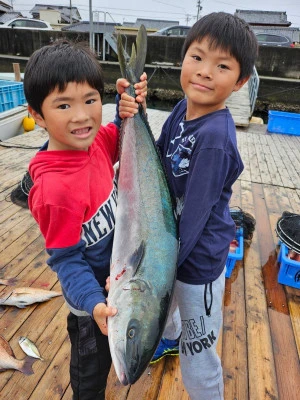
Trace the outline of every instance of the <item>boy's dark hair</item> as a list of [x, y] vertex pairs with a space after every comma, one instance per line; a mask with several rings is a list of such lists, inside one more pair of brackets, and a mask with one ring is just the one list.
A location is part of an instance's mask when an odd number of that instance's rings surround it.
[[101, 98], [103, 97], [104, 87], [104, 81], [101, 67], [93, 52], [85, 45], [78, 43], [74, 43], [64, 40], [59, 40], [50, 45], [45, 46], [34, 52], [26, 65], [24, 77], [24, 90], [26, 99], [29, 105], [37, 112], [42, 115], [41, 107], [46, 97], [56, 88], [60, 91], [64, 90], [69, 82], [83, 83], [86, 82], [100, 93]]
[[252, 73], [256, 58], [258, 54], [258, 43], [255, 34], [247, 23], [242, 19], [229, 13], [217, 12], [204, 16], [193, 25], [188, 34], [184, 43], [182, 51], [182, 59], [184, 58], [187, 51], [191, 44], [195, 41], [199, 42], [206, 37], [210, 42], [210, 47], [213, 49], [219, 48], [228, 52], [239, 62], [241, 71], [238, 81], [244, 78], [249, 77]]

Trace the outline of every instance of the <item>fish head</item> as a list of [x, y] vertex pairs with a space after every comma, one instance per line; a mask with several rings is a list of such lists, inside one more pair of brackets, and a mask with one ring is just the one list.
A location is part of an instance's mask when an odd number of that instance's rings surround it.
[[116, 347], [114, 352], [114, 356], [112, 355], [116, 373], [121, 383], [124, 385], [132, 384], [136, 382], [145, 370], [148, 364], [149, 356], [146, 352], [150, 352], [150, 359], [152, 356], [152, 348], [147, 348], [143, 339], [144, 328], [143, 327], [143, 322], [133, 318], [128, 321], [128, 325], [125, 333], [124, 340], [117, 342]]
[[18, 340], [19, 344], [23, 343], [26, 339], [26, 337], [22, 336], [20, 337], [19, 338], [19, 342]]
[[108, 318], [108, 336], [111, 354], [116, 373], [121, 383], [126, 385], [135, 383], [146, 369], [157, 347], [157, 334], [160, 330], [160, 303], [157, 298], [153, 293], [151, 286], [146, 281], [139, 279], [131, 279], [123, 288], [122, 292], [118, 295], [118, 304], [113, 304], [118, 308], [118, 313], [114, 316]]

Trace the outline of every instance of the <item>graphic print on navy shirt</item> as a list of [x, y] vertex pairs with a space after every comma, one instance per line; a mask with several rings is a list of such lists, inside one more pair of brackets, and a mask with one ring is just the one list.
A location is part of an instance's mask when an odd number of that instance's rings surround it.
[[175, 177], [181, 176], [189, 173], [189, 167], [192, 150], [193, 146], [195, 142], [195, 139], [193, 135], [186, 137], [184, 135], [184, 122], [180, 122], [179, 126], [181, 130], [178, 136], [177, 136], [172, 140], [170, 142], [169, 148], [166, 157], [171, 159], [172, 172]]

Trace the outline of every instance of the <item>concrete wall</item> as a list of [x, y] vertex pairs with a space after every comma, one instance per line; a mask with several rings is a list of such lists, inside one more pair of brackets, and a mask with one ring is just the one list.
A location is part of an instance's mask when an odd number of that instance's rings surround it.
[[265, 76], [285, 78], [300, 79], [300, 48], [274, 47], [266, 47], [264, 46], [259, 48], [259, 55], [258, 59], [256, 63], [256, 67], [259, 75]]
[[[89, 42], [89, 32], [47, 31], [36, 31], [12, 29], [0, 29], [0, 55], [16, 55], [24, 57], [28, 57], [37, 49], [50, 43], [57, 38], [65, 38], [74, 41], [82, 41]], [[299, 79], [300, 75], [299, 64], [300, 66], [300, 48], [260, 47], [258, 59], [256, 65], [259, 75], [273, 77]], [[148, 39], [147, 64], [160, 63], [170, 63], [170, 65], [179, 66], [181, 62], [181, 49], [185, 38], [150, 36], [149, 34]], [[126, 47], [129, 54], [131, 51], [132, 44], [135, 40], [135, 36], [127, 35]], [[117, 61], [117, 54], [111, 49], [108, 56], [108, 61]], [[5, 72], [11, 71], [4, 71], [0, 66], [0, 71]]]

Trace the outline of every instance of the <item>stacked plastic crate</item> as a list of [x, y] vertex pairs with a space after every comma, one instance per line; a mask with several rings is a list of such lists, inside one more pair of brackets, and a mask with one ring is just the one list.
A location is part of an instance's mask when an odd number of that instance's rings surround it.
[[26, 103], [23, 86], [23, 82], [8, 81], [4, 80], [0, 80], [0, 112], [6, 111]]

